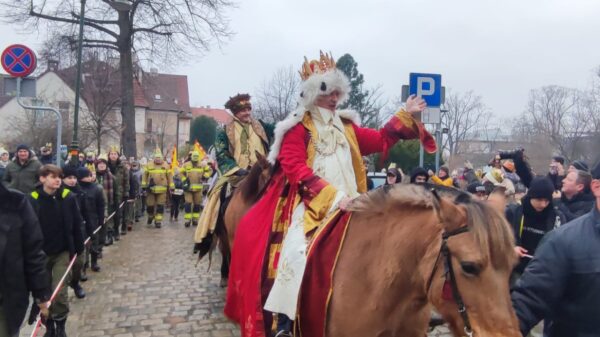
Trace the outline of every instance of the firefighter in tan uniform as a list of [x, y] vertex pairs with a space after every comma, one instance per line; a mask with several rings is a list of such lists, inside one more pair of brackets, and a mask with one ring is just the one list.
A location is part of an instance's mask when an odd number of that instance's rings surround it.
[[183, 169], [184, 180], [185, 210], [185, 227], [189, 227], [192, 222], [194, 226], [197, 226], [200, 215], [203, 193], [203, 185], [212, 174], [212, 169], [208, 165], [205, 159], [200, 158], [200, 153], [197, 151], [193, 151], [191, 155], [191, 161], [184, 164]]
[[169, 165], [163, 161], [163, 157], [160, 149], [156, 149], [153, 155], [153, 162], [148, 163], [144, 171], [142, 178], [142, 188], [147, 189], [147, 213], [148, 217], [147, 224], [151, 225], [154, 219], [156, 229], [160, 228], [164, 214], [165, 206], [167, 199], [167, 194], [169, 189], [174, 189], [174, 185]]

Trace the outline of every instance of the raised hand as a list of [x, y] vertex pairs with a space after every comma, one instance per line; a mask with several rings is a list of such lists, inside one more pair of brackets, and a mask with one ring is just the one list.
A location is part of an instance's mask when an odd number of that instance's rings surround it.
[[418, 97], [415, 95], [411, 95], [407, 100], [405, 105], [406, 111], [412, 115], [421, 112], [425, 109], [427, 105], [425, 101], [420, 97]]

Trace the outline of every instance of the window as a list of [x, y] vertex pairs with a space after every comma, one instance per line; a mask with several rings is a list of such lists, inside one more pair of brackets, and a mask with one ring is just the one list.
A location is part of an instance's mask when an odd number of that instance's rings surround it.
[[146, 132], [152, 132], [152, 119], [150, 118], [149, 117], [146, 121]]
[[160, 94], [156, 94], [154, 98], [155, 102], [161, 102], [161, 96]]

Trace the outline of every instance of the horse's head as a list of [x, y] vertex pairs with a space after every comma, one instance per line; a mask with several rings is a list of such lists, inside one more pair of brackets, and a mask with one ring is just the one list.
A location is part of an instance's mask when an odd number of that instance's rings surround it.
[[[502, 206], [499, 201], [492, 205], [473, 200], [467, 193], [451, 199], [434, 194], [433, 204], [443, 229], [442, 242], [437, 240], [433, 250], [441, 251], [428, 283], [428, 293], [429, 299], [450, 325], [455, 336], [464, 336], [470, 326], [474, 336], [508, 337], [521, 336], [509, 293], [509, 278], [516, 260], [513, 249], [514, 243], [512, 231], [501, 212]], [[461, 303], [464, 303], [465, 312], [462, 312]]]

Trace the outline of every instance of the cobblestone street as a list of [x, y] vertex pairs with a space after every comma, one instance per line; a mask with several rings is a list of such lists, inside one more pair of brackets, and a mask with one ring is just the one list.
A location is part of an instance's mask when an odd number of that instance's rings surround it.
[[[121, 238], [119, 242], [104, 249], [104, 257], [101, 261], [102, 271], [98, 273], [89, 272], [89, 281], [82, 284], [87, 294], [85, 299], [77, 300], [70, 288], [69, 293], [71, 304], [71, 311], [68, 321], [68, 337], [89, 337], [100, 336], [131, 337], [168, 336], [221, 337], [240, 336], [237, 327], [223, 316], [223, 304], [225, 291], [218, 286], [220, 278], [220, 257], [216, 253], [211, 271], [207, 272], [208, 262], [204, 261], [195, 268], [196, 258], [191, 252], [193, 228], [185, 228], [181, 219], [178, 224], [166, 221], [161, 229], [147, 228], [143, 219], [135, 225], [134, 230]], [[443, 337], [450, 336], [445, 328], [441, 328], [427, 336]], [[27, 325], [21, 332], [22, 337], [29, 337], [32, 329]], [[43, 336], [43, 329], [37, 336]]]

